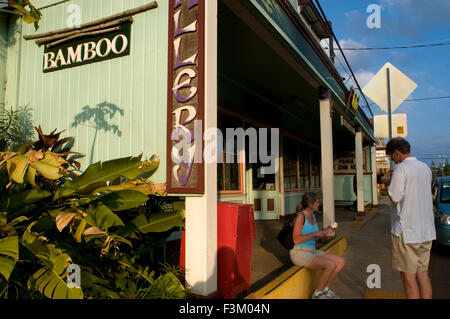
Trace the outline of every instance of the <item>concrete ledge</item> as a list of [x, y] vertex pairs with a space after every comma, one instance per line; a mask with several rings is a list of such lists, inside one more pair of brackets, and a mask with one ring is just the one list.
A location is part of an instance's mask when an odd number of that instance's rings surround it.
[[[318, 283], [321, 272], [316, 271], [312, 271], [302, 266], [298, 266], [294, 265], [283, 273], [277, 278], [259, 290], [247, 296], [245, 299], [308, 299], [310, 298]], [[347, 236], [343, 235], [339, 235], [334, 239], [320, 249], [336, 255], [342, 256], [347, 248]]]

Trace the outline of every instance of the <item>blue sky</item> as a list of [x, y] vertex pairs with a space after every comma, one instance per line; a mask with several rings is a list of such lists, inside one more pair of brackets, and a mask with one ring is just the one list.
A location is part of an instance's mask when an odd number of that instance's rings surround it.
[[[435, 43], [450, 42], [450, 0], [319, 0], [321, 5], [328, 19], [332, 20], [334, 31], [342, 47], [387, 47], [411, 45], [434, 42]], [[418, 84], [417, 88], [408, 99], [416, 99], [433, 97], [450, 96], [450, 45], [427, 48], [402, 49], [382, 51], [343, 51], [347, 58], [362, 88], [370, 79], [388, 61]], [[429, 101], [404, 102], [394, 113], [406, 113], [408, 118], [408, 135], [407, 140], [412, 144], [412, 155], [420, 157], [434, 157], [429, 154], [444, 154], [450, 157], [450, 99]], [[371, 4], [381, 5], [381, 28], [368, 28], [366, 22], [371, 13], [367, 13], [367, 7]], [[376, 105], [372, 105], [372, 112], [376, 115], [380, 115], [380, 108]], [[340, 63], [336, 61], [336, 66], [345, 77], [347, 71], [343, 71]], [[344, 65], [344, 60], [339, 56], [340, 62]], [[429, 164], [432, 160], [423, 160]]]

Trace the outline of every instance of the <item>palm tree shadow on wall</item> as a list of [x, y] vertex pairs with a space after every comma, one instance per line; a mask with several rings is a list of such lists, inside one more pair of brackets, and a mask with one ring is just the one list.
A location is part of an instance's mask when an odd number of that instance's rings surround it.
[[89, 165], [93, 163], [94, 150], [98, 135], [99, 131], [111, 132], [121, 138], [122, 133], [117, 124], [110, 124], [109, 122], [118, 114], [123, 117], [124, 113], [123, 109], [114, 104], [105, 101], [93, 107], [87, 105], [82, 108], [82, 112], [75, 116], [73, 123], [71, 125], [72, 128], [76, 128], [79, 126], [83, 126], [95, 129], [94, 137], [91, 148], [90, 160]]

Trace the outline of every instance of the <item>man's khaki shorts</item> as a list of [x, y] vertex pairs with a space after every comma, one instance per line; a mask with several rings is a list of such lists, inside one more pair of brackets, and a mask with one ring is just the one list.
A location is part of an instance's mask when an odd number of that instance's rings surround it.
[[427, 271], [429, 264], [432, 241], [422, 242], [424, 243], [404, 244], [402, 233], [400, 233], [400, 237], [391, 234], [392, 240], [392, 268], [401, 272], [405, 272], [407, 273], [414, 274], [418, 271]]

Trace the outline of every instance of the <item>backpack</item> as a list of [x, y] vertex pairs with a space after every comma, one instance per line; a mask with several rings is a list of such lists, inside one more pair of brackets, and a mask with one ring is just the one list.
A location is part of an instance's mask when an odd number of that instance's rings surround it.
[[[283, 247], [289, 250], [293, 248], [294, 247], [293, 236], [293, 227], [292, 222], [296, 219], [297, 215], [297, 213], [295, 216], [286, 223], [285, 223], [277, 236], [277, 239]], [[304, 218], [306, 218], [305, 215]], [[304, 220], [303, 223], [304, 225]]]

